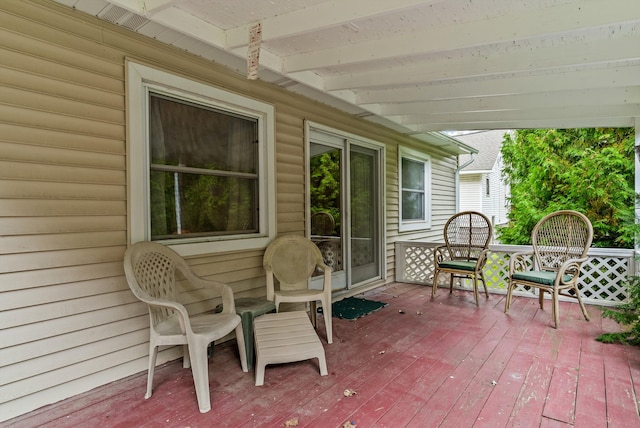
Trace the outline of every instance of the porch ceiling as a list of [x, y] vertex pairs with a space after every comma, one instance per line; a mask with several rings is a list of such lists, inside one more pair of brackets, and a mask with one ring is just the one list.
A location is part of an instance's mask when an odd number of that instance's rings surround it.
[[640, 114], [640, 0], [266, 0], [56, 0], [56, 1], [247, 73], [247, 58], [250, 28], [259, 21], [262, 35], [259, 59], [259, 78], [417, 137], [431, 131], [560, 127], [611, 127], [634, 126]]

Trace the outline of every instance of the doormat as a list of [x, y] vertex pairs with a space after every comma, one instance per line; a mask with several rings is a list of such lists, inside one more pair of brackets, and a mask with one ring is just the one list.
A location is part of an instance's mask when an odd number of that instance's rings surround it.
[[376, 311], [388, 305], [387, 303], [383, 302], [369, 300], [361, 298], [348, 297], [332, 304], [332, 316], [343, 319], [352, 320], [359, 318]]

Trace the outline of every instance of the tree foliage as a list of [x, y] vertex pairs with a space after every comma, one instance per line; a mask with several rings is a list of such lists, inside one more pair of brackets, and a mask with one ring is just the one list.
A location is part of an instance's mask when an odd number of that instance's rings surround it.
[[620, 324], [624, 327], [622, 331], [607, 333], [603, 333], [597, 337], [597, 340], [604, 343], [619, 343], [640, 346], [640, 276], [633, 276], [628, 278], [626, 285], [629, 297], [625, 303], [616, 307], [603, 309], [602, 317], [606, 318], [610, 318]]
[[322, 211], [330, 212], [336, 222], [337, 229], [339, 230], [341, 198], [340, 191], [341, 187], [340, 180], [340, 151], [336, 149], [311, 158], [310, 163], [310, 170], [311, 214]]
[[498, 231], [501, 242], [508, 244], [529, 244], [531, 232], [535, 225], [544, 215], [562, 209], [572, 209], [584, 213], [592, 222], [594, 229], [594, 247], [633, 248], [635, 235], [638, 230], [634, 220], [634, 128], [554, 129], [518, 130], [512, 135], [506, 135], [502, 148], [504, 165], [503, 176], [511, 188], [509, 224]]

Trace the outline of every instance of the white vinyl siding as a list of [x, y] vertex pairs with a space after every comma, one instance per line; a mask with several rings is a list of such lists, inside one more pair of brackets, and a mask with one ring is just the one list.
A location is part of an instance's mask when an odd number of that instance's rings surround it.
[[483, 201], [485, 193], [483, 183], [484, 174], [461, 174], [459, 183], [460, 189], [460, 211], [474, 211], [483, 212]]

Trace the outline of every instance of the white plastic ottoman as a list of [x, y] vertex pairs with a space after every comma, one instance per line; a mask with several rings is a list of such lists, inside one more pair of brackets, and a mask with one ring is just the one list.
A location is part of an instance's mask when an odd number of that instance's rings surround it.
[[284, 312], [262, 315], [254, 320], [254, 330], [256, 361], [255, 367], [256, 381], [256, 387], [264, 384], [265, 365], [293, 362], [314, 358], [318, 358], [321, 377], [328, 374], [324, 349], [321, 342], [314, 329], [306, 312], [302, 311]]

